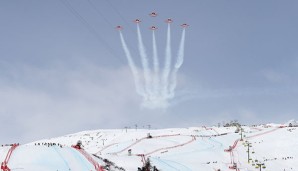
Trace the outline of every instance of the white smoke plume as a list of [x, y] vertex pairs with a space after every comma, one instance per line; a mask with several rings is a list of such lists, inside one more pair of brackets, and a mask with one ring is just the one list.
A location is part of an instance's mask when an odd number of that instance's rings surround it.
[[137, 24], [137, 32], [138, 42], [138, 46], [140, 54], [142, 64], [144, 71], [145, 87], [145, 89], [149, 96], [149, 98], [152, 93], [151, 84], [151, 82], [150, 69], [148, 64], [148, 60], [146, 52], [146, 48], [145, 47], [142, 39], [142, 35], [140, 29], [139, 24]]
[[163, 72], [162, 83], [162, 92], [164, 96], [167, 96], [168, 94], [168, 90], [169, 82], [168, 84], [169, 79], [169, 75], [171, 70], [171, 57], [172, 59], [171, 50], [171, 35], [170, 24], [168, 24], [167, 35], [166, 47], [165, 58], [165, 63]]
[[152, 69], [150, 68], [149, 63], [146, 52], [144, 42], [143, 44], [142, 36], [139, 24], [137, 24], [137, 29], [138, 47], [144, 74], [144, 79], [140, 79], [137, 68], [135, 64], [121, 32], [120, 33], [121, 42], [128, 61], [128, 63], [134, 76], [137, 93], [143, 97], [143, 101], [142, 106], [148, 108], [154, 109], [159, 108], [166, 108], [170, 105], [170, 101], [175, 97], [175, 91], [177, 84], [177, 74], [184, 61], [185, 32], [185, 28], [183, 29], [180, 43], [177, 55], [177, 60], [172, 67], [171, 32], [170, 23], [168, 24], [167, 33], [164, 66], [161, 71], [158, 55], [157, 44], [154, 29], [152, 32], [152, 41], [153, 51], [152, 56], [153, 58], [152, 63], [153, 61]]
[[152, 43], [153, 49], [153, 65], [154, 71], [153, 78], [154, 90], [154, 94], [158, 94], [159, 92], [158, 88], [160, 83], [159, 72], [159, 62], [158, 57], [157, 46], [155, 34], [155, 31], [153, 31], [152, 34], [152, 39], [153, 45]]
[[169, 93], [169, 95], [172, 99], [175, 96], [174, 91], [176, 87], [177, 83], [177, 73], [181, 66], [182, 66], [184, 59], [184, 55], [185, 39], [185, 27], [182, 32], [182, 35], [180, 44], [177, 57], [177, 60], [174, 66], [174, 68], [171, 75], [172, 80], [171, 81]]
[[120, 35], [121, 42], [128, 61], [128, 63], [133, 75], [135, 83], [136, 91], [138, 94], [144, 97], [146, 97], [146, 93], [145, 93], [143, 88], [142, 87], [140, 82], [140, 78], [138, 72], [138, 70], [131, 56], [131, 54], [127, 46], [123, 36], [121, 32], [122, 31], [119, 31]]

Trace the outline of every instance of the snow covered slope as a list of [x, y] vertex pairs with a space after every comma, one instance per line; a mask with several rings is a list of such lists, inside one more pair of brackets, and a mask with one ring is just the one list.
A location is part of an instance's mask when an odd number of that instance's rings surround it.
[[[15, 170], [38, 171], [36, 170], [45, 171], [52, 171], [56, 170], [67, 171], [74, 168], [77, 170], [91, 170], [95, 167], [87, 160], [76, 150], [74, 148], [66, 147], [50, 146], [52, 147], [44, 146], [20, 145], [22, 146], [18, 146], [11, 156], [8, 165], [11, 170]], [[7, 153], [1, 153], [1, 158], [3, 162], [4, 155], [2, 155]], [[3, 148], [3, 152], [8, 151], [7, 148]]]
[[[240, 133], [235, 133], [236, 127], [202, 127], [180, 128], [153, 130], [142, 129], [114, 130], [104, 130], [86, 131], [55, 138], [42, 140], [19, 146], [13, 153], [8, 165], [12, 168], [18, 168], [24, 170], [57, 170], [68, 171], [67, 169], [82, 171], [83, 170], [94, 170], [94, 166], [82, 155], [70, 146], [77, 143], [78, 139], [82, 141], [85, 150], [91, 154], [95, 154], [116, 164], [109, 170], [120, 170], [121, 166], [127, 171], [135, 171], [143, 165], [145, 159], [149, 158], [152, 164], [160, 170], [167, 171], [177, 170], [186, 171], [199, 171], [230, 170], [235, 163], [239, 171], [250, 171], [257, 170], [258, 164], [262, 164], [260, 169], [275, 171], [291, 170], [298, 171], [298, 130], [294, 127], [285, 127], [279, 124], [270, 124], [260, 126], [252, 127], [243, 126], [243, 141], [239, 141], [241, 137]], [[0, 150], [0, 160], [4, 161], [5, 156], [9, 148], [3, 146]], [[63, 146], [50, 146], [50, 147], [39, 145], [46, 143], [55, 143]], [[105, 166], [108, 165], [98, 158], [94, 157], [100, 165]], [[248, 164], [248, 148], [247, 144], [251, 144], [249, 153], [250, 159]]]

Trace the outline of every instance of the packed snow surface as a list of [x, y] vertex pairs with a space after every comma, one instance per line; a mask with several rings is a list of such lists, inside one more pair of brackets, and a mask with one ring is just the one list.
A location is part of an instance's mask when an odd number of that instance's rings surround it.
[[[19, 146], [14, 150], [7, 165], [12, 170], [45, 171], [86, 171], [95, 170], [94, 165], [83, 155], [77, 150], [71, 147], [81, 140], [85, 151], [91, 154], [98, 155], [101, 159], [92, 156], [102, 167], [107, 165], [102, 159], [106, 159], [114, 163], [116, 167], [110, 168], [110, 170], [116, 170], [122, 167], [127, 171], [137, 171], [137, 168], [143, 166], [144, 159], [150, 159], [151, 163], [160, 170], [165, 171], [215, 171], [220, 169], [220, 171], [235, 170], [231, 167], [236, 164], [239, 171], [252, 171], [261, 169], [271, 171], [298, 171], [298, 131], [296, 127], [287, 127], [287, 125], [277, 124], [266, 124], [268, 125], [250, 126], [243, 126], [242, 135], [243, 141], [241, 141], [241, 131], [235, 134], [237, 127], [202, 127], [178, 128], [153, 130], [145, 129], [122, 129], [102, 130], [86, 131], [55, 138], [46, 139]], [[0, 148], [0, 160], [3, 162], [11, 146], [4, 146]], [[48, 146], [49, 143], [56, 144]]]

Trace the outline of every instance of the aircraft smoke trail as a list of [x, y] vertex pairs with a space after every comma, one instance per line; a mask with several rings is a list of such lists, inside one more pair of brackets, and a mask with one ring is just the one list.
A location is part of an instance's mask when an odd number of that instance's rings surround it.
[[138, 93], [143, 97], [143, 101], [142, 106], [147, 108], [156, 109], [165, 109], [171, 104], [173, 99], [176, 95], [175, 96], [175, 91], [177, 84], [177, 74], [184, 61], [185, 31], [188, 25], [184, 24], [180, 25], [183, 27], [180, 43], [178, 48], [177, 57], [176, 61], [172, 61], [171, 32], [171, 28], [170, 23], [173, 21], [170, 19], [167, 20], [168, 25], [167, 30], [166, 42], [164, 64], [163, 68], [160, 67], [160, 62], [158, 58], [158, 50], [155, 29], [157, 28], [152, 26], [152, 57], [152, 64], [149, 65], [149, 60], [147, 57], [146, 50], [142, 38], [142, 36], [139, 24], [140, 20], [134, 20], [137, 24], [137, 30], [138, 48], [143, 71], [143, 75], [139, 75], [138, 70], [131, 56], [130, 52], [128, 48], [121, 32], [122, 26], [115, 27], [120, 31], [120, 35], [123, 48], [125, 52], [128, 62], [133, 74], [135, 81], [135, 85]]
[[172, 79], [171, 80], [171, 84], [170, 88], [169, 93], [170, 98], [173, 98], [174, 96], [174, 91], [176, 87], [177, 83], [177, 73], [179, 69], [182, 65], [184, 60], [184, 54], [185, 38], [185, 27], [182, 32], [182, 34], [180, 43], [177, 57], [177, 61], [176, 62], [173, 70], [171, 74]]
[[179, 69], [183, 63], [184, 59], [184, 54], [185, 38], [185, 27], [182, 32], [181, 40], [178, 53], [177, 61], [175, 65], [176, 66], [174, 67]]
[[144, 71], [145, 87], [146, 90], [148, 94], [152, 94], [151, 88], [150, 85], [151, 85], [150, 70], [148, 63], [148, 60], [145, 47], [143, 42], [141, 32], [139, 26], [139, 24], [137, 24], [137, 31], [139, 47], [140, 56], [141, 58], [142, 64]]
[[155, 31], [153, 29], [152, 33], [153, 51], [153, 60], [154, 74], [153, 79], [154, 89], [154, 93], [156, 94], [158, 93], [159, 81], [160, 81], [159, 74], [159, 63], [158, 56], [157, 47], [155, 35]]
[[163, 72], [162, 83], [163, 85], [162, 90], [162, 94], [165, 95], [168, 93], [168, 79], [171, 69], [171, 57], [172, 59], [171, 50], [171, 37], [170, 24], [168, 24], [167, 35], [166, 47], [165, 58], [165, 63]]
[[137, 93], [145, 98], [146, 96], [145, 92], [144, 91], [141, 87], [140, 80], [137, 68], [131, 56], [131, 54], [127, 46], [123, 36], [121, 32], [122, 31], [119, 31], [120, 35], [121, 42], [125, 53], [128, 61], [129, 66], [133, 74], [134, 79], [135, 83], [136, 91]]

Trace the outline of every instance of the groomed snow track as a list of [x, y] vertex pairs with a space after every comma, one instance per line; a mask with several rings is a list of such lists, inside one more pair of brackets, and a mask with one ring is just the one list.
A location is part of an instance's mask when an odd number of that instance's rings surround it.
[[[159, 151], [165, 150], [172, 149], [184, 146], [191, 143], [196, 140], [195, 136], [191, 136], [192, 138], [191, 140], [184, 143], [173, 146], [168, 147], [160, 148], [148, 153], [144, 154], [137, 154], [135, 155], [141, 157], [141, 160], [144, 166], [145, 166], [146, 160], [146, 156], [149, 156], [150, 158], [150, 155]], [[155, 138], [165, 137], [172, 136], [178, 136], [181, 134], [177, 134], [173, 135], [169, 135], [157, 136]]]
[[105, 171], [102, 166], [101, 166], [95, 161], [91, 155], [81, 148], [77, 148], [74, 146], [71, 147], [73, 148], [80, 152], [95, 168], [95, 171]]

